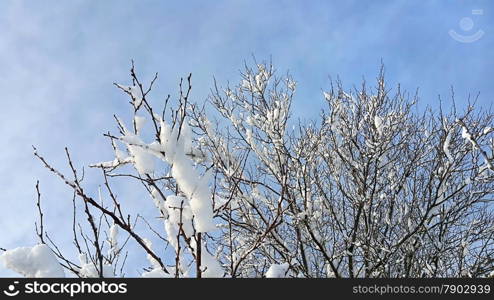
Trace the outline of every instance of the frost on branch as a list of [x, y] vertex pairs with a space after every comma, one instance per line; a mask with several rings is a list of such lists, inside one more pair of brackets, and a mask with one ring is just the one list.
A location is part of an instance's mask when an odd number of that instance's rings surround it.
[[[53, 252], [66, 270], [79, 277], [97, 277], [128, 275], [120, 271], [127, 258], [126, 245], [136, 243], [148, 263], [137, 272], [143, 277], [425, 277], [491, 276], [494, 265], [494, 167], [493, 114], [468, 107], [464, 112], [454, 109], [448, 112], [417, 106], [418, 96], [411, 96], [399, 87], [387, 87], [381, 71], [375, 85], [345, 90], [340, 82], [331, 82], [321, 97], [326, 107], [318, 116], [306, 121], [299, 120], [292, 108], [297, 84], [289, 74], [280, 76], [271, 64], [257, 63], [251, 67], [246, 66], [236, 84], [223, 87], [215, 82], [211, 94], [205, 102], [193, 103], [190, 98], [191, 76], [180, 81], [178, 97], [167, 96], [161, 106], [151, 104], [151, 89], [157, 75], [148, 86], [140, 82], [133, 67], [131, 71], [132, 84], [117, 85], [130, 100], [130, 116], [115, 117], [118, 133], [105, 133], [114, 151], [108, 161], [91, 165], [102, 170], [103, 180], [101, 196], [97, 200], [90, 197], [90, 187], [82, 187], [82, 176], [66, 152], [72, 174], [68, 177], [50, 165], [38, 152], [34, 153], [47, 168], [75, 191], [74, 207], [82, 207], [82, 212], [74, 211], [74, 221], [74, 247], [82, 260], [75, 263], [61, 252]], [[137, 182], [150, 201], [140, 195], [134, 199], [114, 187], [116, 180]], [[153, 215], [143, 215], [145, 210], [129, 211], [124, 200], [153, 208]]]
[[3, 262], [6, 268], [10, 269], [26, 277], [31, 278], [54, 277], [66, 277], [62, 267], [48, 246], [40, 244], [33, 247], [21, 247], [9, 250], [0, 255], [0, 258]]

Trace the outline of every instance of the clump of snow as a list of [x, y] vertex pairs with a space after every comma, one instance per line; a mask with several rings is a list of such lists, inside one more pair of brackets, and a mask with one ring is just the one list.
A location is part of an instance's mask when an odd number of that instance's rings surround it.
[[193, 228], [191, 223], [193, 215], [187, 198], [173, 195], [171, 195], [166, 198], [165, 205], [169, 216], [167, 220], [169, 224], [169, 228], [167, 227], [168, 238], [173, 246], [176, 242], [176, 234], [178, 231], [179, 223], [182, 223], [182, 227], [184, 232], [187, 236], [193, 236]]
[[[215, 257], [208, 252], [206, 247], [205, 247], [204, 243], [201, 243], [201, 263], [202, 277], [207, 278], [219, 278], [224, 276], [224, 269]], [[197, 244], [195, 240], [191, 240], [191, 247], [195, 253], [197, 251]]]
[[109, 234], [109, 241], [112, 247], [116, 247], [118, 242], [118, 225], [114, 224], [110, 227]]
[[110, 245], [109, 255], [110, 254], [117, 255], [118, 249], [118, 225], [114, 224], [110, 227], [109, 232], [109, 234], [108, 241]]
[[122, 140], [128, 144], [127, 146], [130, 153], [134, 161], [134, 165], [136, 169], [140, 175], [144, 175], [153, 173], [155, 168], [155, 159], [146, 146], [148, 145], [143, 144], [139, 137], [126, 131], [126, 135], [122, 137]]
[[146, 118], [141, 116], [135, 115], [134, 118], [134, 122], [137, 134], [139, 134], [144, 126], [146, 122]]
[[183, 143], [183, 149], [185, 154], [189, 153], [191, 152], [192, 144], [192, 130], [189, 125], [188, 122], [185, 121], [182, 126], [182, 129], [180, 133], [181, 134], [180, 138]]
[[448, 131], [445, 141], [443, 145], [443, 150], [447, 157], [450, 163], [451, 161], [451, 164], [454, 160], [454, 159], [450, 151], [451, 132], [452, 131]]
[[326, 274], [328, 278], [334, 278], [336, 277], [334, 272], [330, 264], [327, 264], [326, 269]]
[[145, 271], [142, 275], [143, 278], [169, 278], [174, 277], [171, 275], [166, 273], [160, 268], [155, 268], [150, 271], [146, 272]]
[[[176, 142], [176, 136], [172, 135], [172, 130], [170, 126], [164, 121], [160, 119], [160, 141], [166, 154], [166, 159], [168, 163], [172, 163], [173, 161], [174, 150], [174, 145]], [[173, 132], [174, 134], [177, 132]]]
[[[194, 230], [192, 226], [193, 213], [190, 206], [190, 201], [184, 197], [172, 195], [167, 197], [164, 205], [167, 213], [168, 217], [165, 221], [165, 229], [169, 243], [177, 250], [179, 245], [178, 246], [177, 236], [179, 232], [180, 223], [186, 236], [190, 237], [194, 235]], [[201, 251], [201, 257], [203, 273], [203, 277], [222, 277], [225, 272], [219, 263], [212, 255], [208, 253], [203, 244]], [[145, 274], [149, 277], [153, 275], [162, 274], [154, 270]], [[193, 251], [196, 251], [196, 243], [193, 238], [190, 243]]]
[[40, 244], [33, 247], [21, 247], [9, 250], [0, 255], [0, 260], [2, 260], [6, 268], [10, 269], [28, 278], [53, 277], [66, 277], [62, 267], [57, 260], [54, 254], [48, 246], [44, 244]]
[[167, 219], [166, 221], [165, 219], [165, 230], [167, 235], [167, 239], [174, 248], [176, 250], [177, 250], [179, 246], [177, 238], [179, 231], [178, 225], [171, 222]]
[[250, 80], [244, 80], [246, 79], [242, 80], [241, 86], [245, 89], [249, 89], [250, 91], [251, 83], [250, 85]]
[[161, 215], [164, 219], [168, 218], [168, 211], [165, 205], [165, 201], [162, 196], [160, 192], [154, 187], [152, 185], [151, 190], [151, 195], [154, 203], [156, 207], [160, 211]]
[[382, 135], [384, 130], [384, 128], [383, 119], [380, 117], [376, 115], [374, 118], [374, 124], [376, 128], [379, 135]]
[[462, 138], [463, 138], [472, 144], [472, 149], [477, 149], [476, 144], [472, 137], [472, 136], [469, 132], [466, 126], [462, 124], [460, 124], [462, 127]]
[[145, 150], [138, 146], [129, 146], [129, 149], [133, 156], [134, 160], [134, 164], [136, 169], [140, 175], [144, 175], [153, 173], [154, 171], [155, 165], [155, 161], [154, 157]]
[[266, 67], [262, 64], [259, 64], [258, 66], [258, 70], [259, 72], [254, 76], [256, 85], [259, 91], [265, 90], [263, 89], [266, 87], [268, 79], [269, 79], [269, 74], [265, 68]]
[[[84, 278], [99, 278], [99, 274], [98, 270], [93, 262], [88, 260], [86, 254], [82, 253], [80, 254], [79, 255], [79, 259], [81, 267], [79, 270], [79, 275]], [[111, 278], [114, 277], [114, 274], [112, 265], [108, 264], [103, 264], [103, 277], [107, 278]]]
[[288, 270], [289, 266], [289, 264], [288, 263], [284, 263], [282, 264], [272, 264], [268, 270], [265, 275], [267, 279], [268, 278], [282, 278], [286, 277], [286, 274]]
[[204, 272], [203, 270], [202, 276], [206, 278], [218, 278], [223, 277], [224, 273], [224, 271], [217, 259], [207, 252], [203, 247], [202, 251], [201, 252], [201, 260], [203, 267]]
[[176, 126], [171, 133], [168, 127], [164, 123], [160, 133], [161, 139], [167, 158], [168, 163], [172, 164], [172, 170], [171, 174], [177, 182], [180, 189], [190, 201], [190, 207], [194, 216], [195, 225], [198, 232], [206, 232], [214, 230], [216, 228], [213, 222], [212, 197], [208, 184], [209, 180], [209, 172], [201, 177], [195, 168], [193, 167], [191, 159], [188, 159], [186, 150], [191, 148], [191, 134], [185, 121], [183, 130], [177, 142], [176, 138], [178, 135], [178, 129]]
[[[99, 278], [99, 273], [97, 269], [94, 264], [91, 262], [81, 266], [81, 268], [79, 271], [79, 275], [84, 278]], [[103, 264], [103, 277], [106, 278], [110, 278], [114, 277], [113, 269], [112, 265], [108, 264]]]
[[216, 228], [212, 220], [213, 219], [212, 202], [212, 196], [208, 186], [209, 177], [209, 173], [206, 174], [201, 178], [195, 169], [191, 165], [190, 161], [185, 161], [186, 157], [182, 155], [177, 155], [176, 159], [172, 169], [172, 176], [176, 179], [179, 186], [184, 193], [190, 200], [190, 207], [195, 217], [194, 221], [198, 232], [206, 232], [214, 230]]

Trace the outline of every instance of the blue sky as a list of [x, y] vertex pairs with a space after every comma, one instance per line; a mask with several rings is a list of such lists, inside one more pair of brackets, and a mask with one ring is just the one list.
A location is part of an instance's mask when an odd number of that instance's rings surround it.
[[[450, 88], [454, 86], [457, 102], [463, 106], [468, 95], [480, 92], [479, 107], [488, 107], [494, 96], [493, 80], [494, 76], [494, 2], [458, 0], [451, 1], [232, 1], [91, 1], [23, 1], [5, 0], [0, 2], [0, 135], [0, 247], [9, 248], [35, 244], [34, 220], [36, 216], [34, 183], [40, 179], [49, 232], [69, 250], [71, 192], [33, 158], [31, 145], [36, 145], [42, 154], [62, 170], [66, 170], [63, 147], [68, 146], [80, 166], [111, 158], [110, 149], [101, 134], [115, 128], [111, 115], [126, 111], [126, 98], [112, 86], [112, 82], [128, 83], [128, 72], [131, 58], [135, 60], [140, 74], [146, 79], [159, 71], [160, 79], [153, 95], [157, 101], [169, 93], [175, 95], [179, 78], [193, 72], [193, 100], [199, 102], [205, 99], [215, 77], [221, 85], [239, 80], [238, 71], [254, 55], [259, 60], [272, 60], [279, 71], [289, 70], [298, 83], [293, 115], [303, 118], [315, 117], [323, 103], [321, 90], [328, 87], [328, 76], [340, 76], [345, 86], [358, 85], [364, 76], [371, 83], [376, 76], [382, 59], [386, 67], [387, 78], [391, 84], [401, 83], [406, 90], [415, 91], [418, 87], [422, 105], [437, 105], [437, 95], [448, 99]], [[121, 193], [127, 197], [130, 209], [141, 210], [143, 200], [148, 206], [153, 203], [148, 199], [140, 199], [134, 187], [123, 187]], [[485, 33], [479, 40], [469, 43], [458, 42], [447, 33], [451, 30], [469, 37], [481, 29]], [[99, 174], [89, 171], [86, 183], [94, 188], [99, 181]], [[469, 31], [459, 23], [462, 18], [470, 18], [473, 26]], [[10, 276], [14, 274], [0, 267], [0, 276]], [[482, 9], [482, 14], [471, 14], [474, 9]]]

